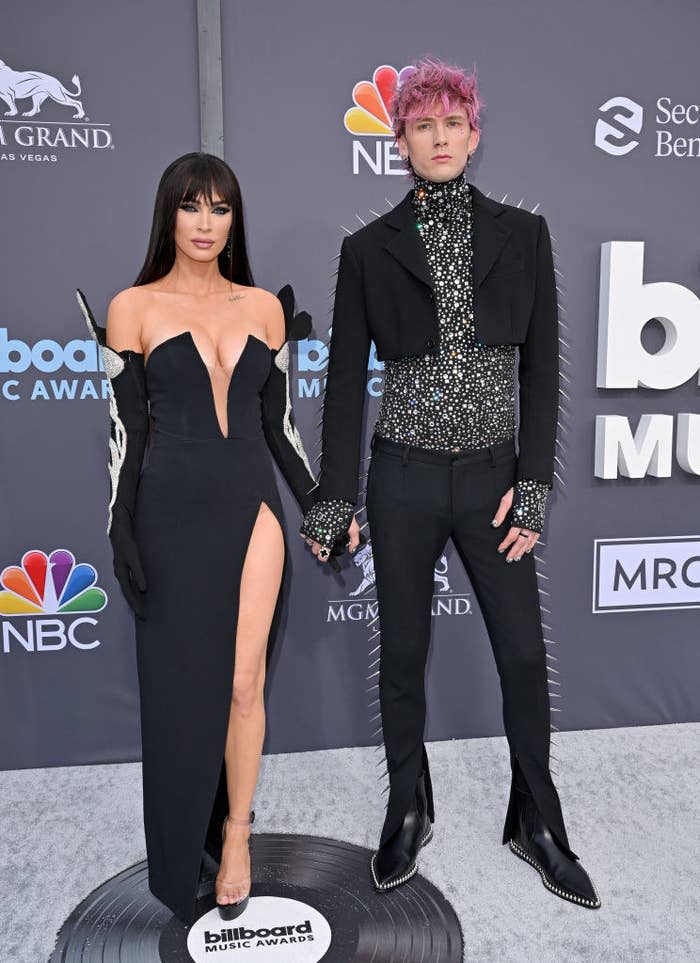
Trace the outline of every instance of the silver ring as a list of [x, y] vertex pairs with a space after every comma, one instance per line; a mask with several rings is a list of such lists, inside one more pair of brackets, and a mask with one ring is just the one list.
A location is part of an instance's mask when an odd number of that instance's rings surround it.
[[330, 550], [326, 547], [321, 547], [318, 553], [318, 557], [325, 560], [330, 556]]

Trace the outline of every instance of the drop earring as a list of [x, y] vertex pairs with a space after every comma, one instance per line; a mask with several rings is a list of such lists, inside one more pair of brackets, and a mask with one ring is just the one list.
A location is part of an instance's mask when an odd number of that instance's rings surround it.
[[234, 300], [233, 289], [233, 264], [232, 251], [233, 233], [231, 229], [229, 234], [226, 252], [226, 255], [229, 262], [229, 275], [230, 291], [229, 300]]

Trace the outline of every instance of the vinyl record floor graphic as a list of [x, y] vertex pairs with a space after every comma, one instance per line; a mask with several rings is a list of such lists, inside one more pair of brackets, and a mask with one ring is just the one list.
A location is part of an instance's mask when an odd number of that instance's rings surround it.
[[148, 890], [146, 862], [132, 866], [97, 888], [72, 912], [61, 929], [49, 963], [197, 963], [204, 961], [248, 963], [425, 963], [462, 963], [464, 945], [458, 920], [450, 904], [436, 888], [420, 875], [385, 895], [374, 892], [369, 870], [370, 850], [328, 838], [292, 835], [256, 834], [252, 836], [253, 884], [250, 904], [240, 918], [228, 923], [221, 920], [214, 901], [215, 864], [203, 874], [198, 899], [198, 919], [188, 931]]

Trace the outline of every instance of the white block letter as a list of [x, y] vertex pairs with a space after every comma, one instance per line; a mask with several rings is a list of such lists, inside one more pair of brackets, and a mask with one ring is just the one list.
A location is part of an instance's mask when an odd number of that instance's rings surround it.
[[[682, 385], [700, 369], [700, 300], [692, 291], [680, 284], [669, 282], [643, 283], [644, 242], [612, 242], [601, 245], [597, 386], [605, 388], [635, 388], [641, 386], [657, 389], [667, 389]], [[641, 332], [647, 321], [658, 318], [664, 328], [666, 337], [663, 347], [655, 354], [648, 353], [641, 343]]]
[[620, 475], [631, 478], [642, 478], [648, 474], [657, 477], [670, 477], [672, 472], [673, 430], [673, 415], [641, 415], [637, 429], [633, 436], [627, 417], [615, 415], [596, 416], [595, 449], [595, 477], [613, 479]]

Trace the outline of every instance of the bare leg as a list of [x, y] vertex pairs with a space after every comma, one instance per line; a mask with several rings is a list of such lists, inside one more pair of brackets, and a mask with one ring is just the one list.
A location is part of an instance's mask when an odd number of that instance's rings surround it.
[[244, 564], [241, 581], [232, 699], [225, 751], [225, 760], [230, 819], [227, 823], [223, 851], [216, 889], [217, 901], [224, 904], [238, 902], [249, 892], [250, 864], [247, 842], [250, 830], [247, 824], [257, 783], [265, 728], [265, 713], [263, 695], [267, 641], [279, 591], [284, 561], [284, 545], [282, 532], [276, 517], [266, 504], [262, 503], [254, 526]]

